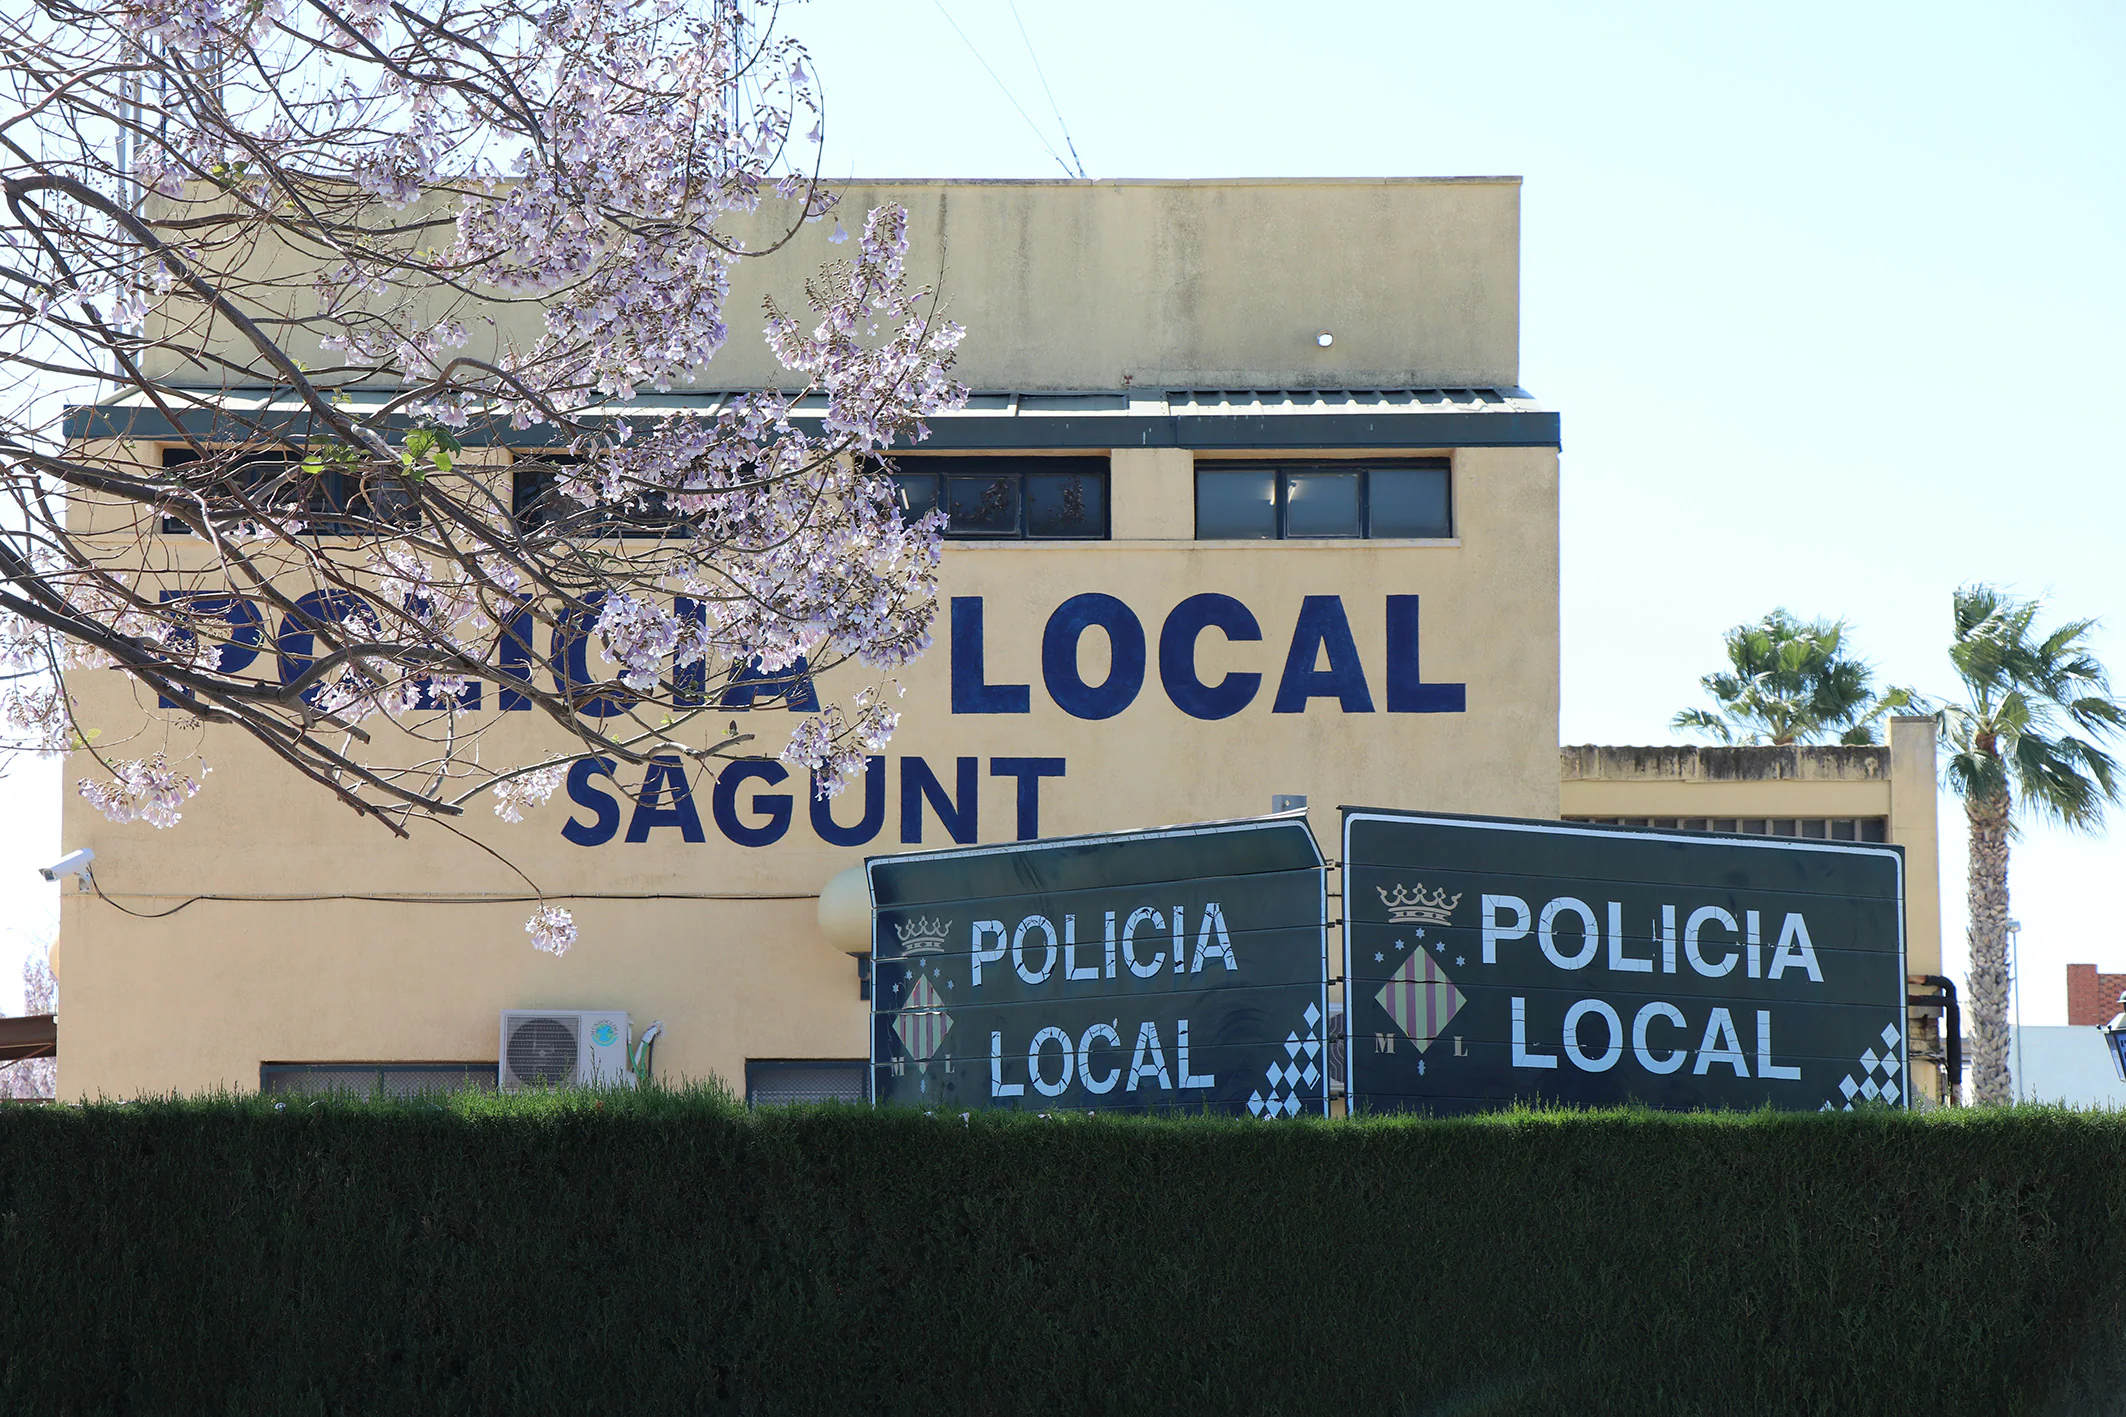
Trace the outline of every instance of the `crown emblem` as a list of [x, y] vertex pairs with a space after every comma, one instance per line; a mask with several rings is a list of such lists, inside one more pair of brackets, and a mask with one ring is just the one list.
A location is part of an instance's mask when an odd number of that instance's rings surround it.
[[901, 945], [903, 955], [911, 955], [940, 953], [945, 949], [947, 936], [952, 926], [952, 922], [940, 919], [934, 920], [920, 917], [893, 927]]
[[1399, 884], [1391, 891], [1384, 887], [1376, 887], [1377, 893], [1388, 911], [1391, 923], [1428, 923], [1443, 926], [1451, 925], [1451, 914], [1463, 895], [1458, 892], [1450, 898], [1443, 888], [1429, 894], [1419, 881], [1413, 891]]

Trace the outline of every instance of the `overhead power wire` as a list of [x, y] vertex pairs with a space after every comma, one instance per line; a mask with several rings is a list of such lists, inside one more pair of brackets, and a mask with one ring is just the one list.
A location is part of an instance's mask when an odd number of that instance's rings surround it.
[[1073, 172], [1071, 166], [1054, 148], [1038, 125], [1019, 102], [1010, 89], [982, 55], [978, 48], [945, 8], [942, 0], [932, 0], [938, 10], [1014, 108], [1034, 133], [1051, 158], [1055, 160], [1068, 177], [1082, 176], [1082, 172]]
[[1077, 175], [1081, 180], [1087, 177], [1082, 161], [1077, 153], [1066, 123], [1046, 78], [1035, 48], [1016, 8], [1015, 0], [1008, 0], [1010, 10], [1024, 42], [1052, 111], [1064, 139]]

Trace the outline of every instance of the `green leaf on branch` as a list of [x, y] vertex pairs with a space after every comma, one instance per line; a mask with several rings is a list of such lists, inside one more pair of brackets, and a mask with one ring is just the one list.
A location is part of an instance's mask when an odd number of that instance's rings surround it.
[[417, 484], [425, 478], [427, 469], [421, 466], [423, 459], [437, 471], [447, 475], [452, 469], [454, 456], [462, 451], [462, 444], [443, 428], [419, 428], [408, 432], [402, 448], [401, 458], [404, 475]]

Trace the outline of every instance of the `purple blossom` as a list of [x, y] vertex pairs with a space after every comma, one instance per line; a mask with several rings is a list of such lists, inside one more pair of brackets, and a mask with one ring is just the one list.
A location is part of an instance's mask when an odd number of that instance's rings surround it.
[[[225, 457], [217, 480], [147, 467], [135, 503], [144, 520], [183, 512], [204, 528], [183, 556], [150, 567], [40, 551], [38, 570], [80, 638], [0, 613], [0, 727], [13, 745], [50, 753], [78, 745], [66, 675], [115, 671], [212, 705], [211, 745], [250, 720], [378, 819], [461, 808], [485, 791], [505, 823], [550, 800], [573, 752], [701, 752], [703, 686], [712, 676], [854, 666], [836, 698], [770, 750], [836, 792], [895, 731], [893, 672], [929, 649], [936, 615], [941, 518], [903, 523], [881, 455], [928, 436], [927, 418], [965, 401], [951, 369], [962, 334], [908, 278], [909, 216], [890, 204], [866, 213], [853, 244], [831, 193], [811, 180], [823, 131], [809, 56], [777, 28], [774, 0], [486, 0], [469, 10], [363, 0], [310, 8], [273, 0], [126, 0], [61, 26], [82, 68], [159, 69], [126, 172], [101, 155], [79, 163], [120, 212], [170, 205], [156, 257], [115, 221], [84, 218], [64, 236], [65, 275], [16, 286], [22, 329], [168, 331], [164, 363], [307, 399], [316, 439], [278, 494]], [[807, 285], [806, 307], [731, 320], [733, 266], [830, 214], [835, 259]], [[138, 747], [78, 790], [112, 820], [172, 826], [208, 769]], [[701, 413], [619, 416], [638, 395], [696, 384], [731, 338], [759, 331], [785, 377]], [[566, 449], [546, 525], [521, 524], [491, 448], [505, 425], [519, 447]], [[529, 694], [567, 730], [559, 745], [482, 749], [483, 720], [465, 711], [482, 688]], [[258, 637], [295, 619], [325, 670], [277, 699], [223, 664], [277, 659]], [[233, 309], [281, 341], [248, 369], [217, 365]], [[47, 140], [108, 125], [73, 108], [112, 88], [99, 79], [55, 98]], [[563, 954], [577, 939], [569, 912], [544, 905], [527, 926], [538, 949]], [[229, 270], [276, 241], [301, 254], [289, 275]], [[182, 597], [265, 604], [249, 632]], [[508, 657], [525, 613], [536, 620], [534, 666]], [[664, 534], [621, 541], [603, 529], [615, 518], [654, 522]], [[496, 302], [535, 305], [539, 316], [514, 336]], [[134, 392], [182, 392], [145, 375]], [[230, 56], [204, 83], [203, 55]], [[635, 703], [620, 721], [593, 710]]]

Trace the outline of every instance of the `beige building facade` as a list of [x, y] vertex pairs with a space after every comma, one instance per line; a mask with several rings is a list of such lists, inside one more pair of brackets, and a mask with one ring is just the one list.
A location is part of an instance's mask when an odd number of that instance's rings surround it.
[[[1339, 803], [1543, 818], [1571, 815], [1890, 816], [1913, 861], [1922, 838], [1871, 779], [1750, 782], [1687, 813], [1645, 783], [1558, 772], [1558, 419], [1519, 387], [1518, 179], [1362, 181], [855, 184], [844, 198], [854, 210], [895, 199], [912, 212], [910, 269], [936, 268], [952, 314], [970, 329], [958, 373], [976, 395], [900, 463], [912, 498], [1007, 486], [1017, 524], [947, 541], [935, 648], [902, 676], [901, 727], [858, 785], [826, 802], [774, 758], [800, 715], [781, 701], [725, 702], [763, 755], [709, 772], [578, 765], [553, 801], [512, 826], [479, 809], [458, 826], [394, 840], [222, 729], [185, 731], [213, 772], [174, 830], [110, 823], [69, 792], [64, 844], [95, 849], [95, 891], [64, 896], [61, 1096], [299, 1087], [314, 1079], [493, 1068], [502, 1010], [612, 1010], [663, 1023], [655, 1071], [776, 1097], [778, 1076], [831, 1094], [867, 1048], [858, 948], [821, 927], [820, 893], [867, 854], [1261, 814], [1277, 793], [1305, 796], [1320, 840], [1335, 842]], [[116, 674], [79, 677], [82, 716], [111, 744], [152, 731], [157, 710]], [[809, 230], [787, 263], [741, 270], [730, 308], [745, 310], [835, 252]], [[528, 885], [575, 912], [582, 941], [558, 960], [530, 948]], [[174, 436], [136, 407], [78, 410], [74, 437], [149, 442]], [[493, 707], [485, 754], [532, 758], [561, 740]], [[713, 386], [739, 390], [773, 379], [763, 354], [734, 337]], [[1036, 503], [1061, 478], [1077, 489], [1068, 527], [1042, 522]], [[723, 395], [696, 391], [630, 406], [714, 409]], [[532, 444], [477, 453], [498, 480]], [[859, 686], [834, 672], [816, 684], [821, 702]], [[225, 390], [227, 401], [270, 407], [273, 390]]]

